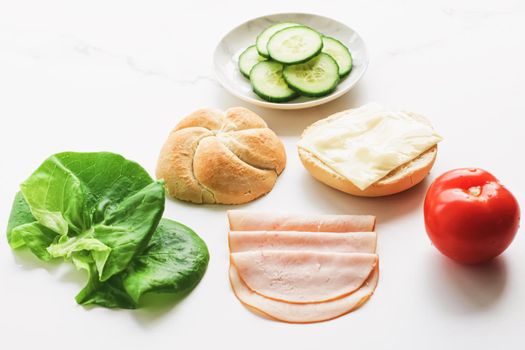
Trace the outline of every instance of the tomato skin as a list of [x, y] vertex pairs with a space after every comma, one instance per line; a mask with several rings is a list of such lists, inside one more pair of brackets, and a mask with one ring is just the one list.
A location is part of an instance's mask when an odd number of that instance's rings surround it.
[[471, 264], [485, 262], [499, 255], [511, 244], [519, 228], [520, 210], [517, 200], [493, 175], [481, 169], [473, 168], [464, 168], [449, 171], [436, 178], [429, 188], [425, 197], [424, 210], [425, 227], [429, 237], [437, 249], [446, 256], [461, 263]]

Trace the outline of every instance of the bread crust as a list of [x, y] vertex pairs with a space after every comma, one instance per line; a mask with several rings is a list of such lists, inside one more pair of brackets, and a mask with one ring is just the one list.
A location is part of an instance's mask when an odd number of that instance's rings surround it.
[[286, 163], [285, 147], [276, 135], [257, 114], [245, 108], [235, 107], [224, 112], [207, 108], [197, 110], [186, 117], [173, 129], [161, 150], [157, 164], [156, 177], [165, 180], [168, 194], [172, 197], [195, 203], [241, 204], [255, 199], [271, 191], [279, 174], [283, 171]]

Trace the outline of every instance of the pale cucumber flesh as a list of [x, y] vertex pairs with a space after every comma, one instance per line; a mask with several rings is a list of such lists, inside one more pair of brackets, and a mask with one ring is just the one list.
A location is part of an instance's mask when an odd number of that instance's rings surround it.
[[322, 37], [317, 31], [305, 26], [296, 26], [294, 27], [289, 27], [276, 32], [270, 39], [267, 46], [268, 52], [271, 58], [276, 61], [285, 64], [292, 64], [303, 63], [314, 57], [321, 52], [323, 45]]
[[250, 80], [253, 91], [261, 98], [271, 102], [285, 102], [302, 95], [310, 97], [320, 97], [329, 94], [335, 90], [341, 79], [349, 74], [353, 67], [353, 58], [347, 46], [335, 38], [325, 36], [313, 29], [304, 25], [292, 22], [281, 22], [269, 26], [258, 35], [255, 44], [247, 48], [239, 55], [238, 66], [241, 73]]
[[259, 97], [271, 102], [286, 102], [298, 96], [298, 94], [288, 86], [283, 77], [283, 65], [277, 62], [269, 61], [264, 61], [255, 65], [250, 72], [250, 79], [253, 90]]
[[283, 75], [285, 80], [290, 87], [295, 90], [306, 96], [315, 97], [325, 96], [335, 90], [339, 81], [339, 69], [335, 60], [326, 54], [322, 53], [304, 64], [291, 65], [284, 68]]
[[262, 56], [260, 56], [254, 44], [253, 46], [247, 48], [239, 57], [238, 65], [240, 71], [245, 77], [249, 78], [250, 72], [253, 67], [258, 63], [267, 59]]
[[345, 76], [350, 73], [353, 65], [353, 60], [350, 52], [348, 48], [343, 44], [339, 41], [333, 38], [329, 37], [323, 37], [323, 52], [331, 56], [335, 60], [338, 65], [339, 69], [339, 76]]
[[291, 22], [281, 22], [283, 23], [278, 23], [270, 26], [263, 31], [257, 36], [256, 43], [256, 47], [260, 55], [264, 57], [270, 57], [268, 52], [267, 47], [268, 42], [273, 35], [277, 32], [283, 29], [294, 26], [299, 26], [299, 24]]

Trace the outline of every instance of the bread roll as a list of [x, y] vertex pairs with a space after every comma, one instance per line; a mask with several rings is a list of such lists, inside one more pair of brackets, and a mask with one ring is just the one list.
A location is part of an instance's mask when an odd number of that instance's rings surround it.
[[165, 180], [168, 194], [174, 198], [195, 203], [241, 204], [251, 201], [271, 191], [278, 177], [285, 168], [286, 158], [284, 146], [277, 136], [257, 114], [245, 108], [235, 107], [224, 112], [213, 109], [200, 109], [185, 117], [171, 132], [160, 153], [156, 173], [157, 178]]
[[303, 164], [313, 177], [319, 181], [327, 185], [343, 192], [357, 196], [368, 197], [373, 197], [384, 196], [398, 193], [406, 190], [421, 182], [427, 176], [435, 161], [437, 153], [437, 146], [434, 147], [425, 152], [415, 159], [397, 168], [381, 179], [364, 190], [360, 189], [349, 180], [340, 175], [324, 164], [316, 157], [303, 149], [299, 149], [299, 155]]
[[[437, 153], [437, 146], [436, 144], [412, 160], [393, 169], [388, 174], [364, 189], [361, 189], [348, 179], [337, 172], [327, 165], [311, 152], [301, 147], [298, 147], [299, 156], [303, 164], [313, 177], [319, 181], [329, 186], [349, 194], [366, 197], [374, 197], [390, 195], [404, 191], [414, 186], [419, 183], [427, 176], [435, 161]], [[345, 116], [348, 111], [343, 111], [316, 122], [303, 131], [302, 137], [316, 128], [321, 128], [325, 125]], [[422, 117], [413, 113], [407, 112], [410, 116], [423, 120], [426, 124], [428, 121]], [[368, 107], [364, 106], [361, 110]]]

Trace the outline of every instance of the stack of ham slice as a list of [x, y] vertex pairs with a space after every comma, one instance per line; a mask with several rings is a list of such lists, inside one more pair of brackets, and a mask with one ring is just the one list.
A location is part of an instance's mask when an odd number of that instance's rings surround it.
[[292, 323], [307, 323], [325, 321], [345, 314], [361, 306], [373, 293], [378, 281], [378, 257], [375, 253], [376, 248], [375, 217], [366, 215], [323, 215], [311, 216], [287, 215], [238, 211], [228, 211], [230, 227], [229, 237], [230, 257], [230, 268], [229, 273], [232, 289], [239, 300], [250, 309], [269, 318]]

